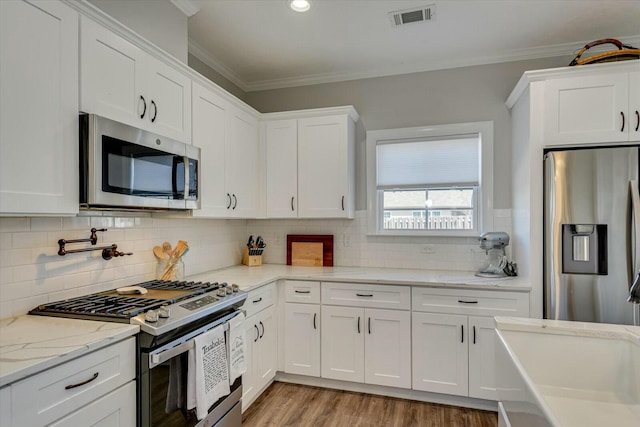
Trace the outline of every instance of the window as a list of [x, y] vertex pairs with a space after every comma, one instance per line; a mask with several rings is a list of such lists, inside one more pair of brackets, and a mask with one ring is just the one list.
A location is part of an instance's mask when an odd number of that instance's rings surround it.
[[493, 157], [493, 122], [488, 122], [471, 123], [373, 131], [367, 132], [367, 182], [369, 201], [369, 233], [387, 235], [415, 235], [476, 236], [483, 230], [492, 229]]

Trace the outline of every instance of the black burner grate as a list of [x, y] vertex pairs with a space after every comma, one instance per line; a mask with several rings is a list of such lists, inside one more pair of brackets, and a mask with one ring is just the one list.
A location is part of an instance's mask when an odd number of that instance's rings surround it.
[[226, 283], [220, 283], [153, 280], [136, 285], [148, 289], [191, 291], [178, 297], [170, 299], [155, 299], [124, 295], [105, 295], [105, 293], [99, 293], [41, 305], [29, 313], [32, 314], [46, 314], [67, 317], [74, 317], [104, 319], [110, 320], [127, 319], [134, 317], [151, 309], [156, 309], [165, 304], [172, 304], [208, 292], [216, 290], [227, 285]]

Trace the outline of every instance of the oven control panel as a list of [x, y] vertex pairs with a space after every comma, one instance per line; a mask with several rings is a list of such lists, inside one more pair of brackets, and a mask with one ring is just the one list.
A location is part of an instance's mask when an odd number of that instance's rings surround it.
[[188, 302], [179, 306], [191, 311], [197, 310], [206, 305], [219, 301], [219, 299], [210, 295]]

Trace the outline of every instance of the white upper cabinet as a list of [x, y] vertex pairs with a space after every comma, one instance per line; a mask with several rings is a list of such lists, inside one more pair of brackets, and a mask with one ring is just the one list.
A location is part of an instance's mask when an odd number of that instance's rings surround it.
[[294, 218], [298, 216], [298, 192], [297, 147], [297, 119], [279, 120], [265, 122], [263, 130], [265, 142], [266, 206], [266, 216], [270, 218]]
[[80, 60], [80, 108], [83, 112], [96, 114], [188, 143], [191, 142], [191, 81], [190, 77], [159, 61], [138, 47], [89, 18], [82, 17], [81, 21]]
[[355, 175], [354, 167], [355, 151], [355, 125], [348, 115], [306, 118], [298, 120], [298, 198], [299, 217], [312, 218], [353, 218], [355, 209], [354, 185]]
[[0, 215], [76, 215], [79, 207], [78, 190], [78, 13], [65, 4], [48, 1], [0, 1], [0, 107]]
[[256, 117], [240, 109], [219, 95], [197, 83], [193, 83], [193, 144], [201, 149], [201, 158], [199, 175], [201, 210], [193, 210], [193, 217], [250, 218], [257, 216], [259, 167], [258, 162], [258, 130]]
[[193, 217], [226, 217], [230, 203], [225, 191], [225, 163], [226, 113], [229, 108], [228, 103], [221, 97], [209, 90], [194, 82], [192, 95], [193, 107], [193, 126], [192, 131], [193, 145], [199, 147], [201, 151], [201, 160], [199, 170], [199, 181], [201, 208], [193, 211]]
[[264, 167], [266, 218], [353, 218], [355, 211], [355, 123], [360, 118], [352, 106], [295, 111], [282, 113], [271, 113], [263, 115]]
[[225, 149], [225, 173], [226, 191], [229, 195], [231, 204], [228, 210], [230, 217], [249, 218], [255, 218], [258, 214], [258, 180], [259, 176], [258, 151], [259, 147], [258, 140], [258, 129], [257, 118], [232, 105], [227, 114], [227, 121], [228, 137]]
[[544, 82], [544, 100], [542, 117], [544, 121], [544, 144], [549, 146], [578, 144], [623, 142], [640, 140], [640, 71], [633, 71], [633, 64], [623, 64], [622, 67], [608, 67], [588, 68], [576, 69], [573, 74], [563, 69], [564, 73], [550, 74]]

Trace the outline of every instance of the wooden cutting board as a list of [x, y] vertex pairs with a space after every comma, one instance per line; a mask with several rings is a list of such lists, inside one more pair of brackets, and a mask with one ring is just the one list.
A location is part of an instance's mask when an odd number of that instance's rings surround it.
[[313, 267], [318, 266], [323, 266], [323, 242], [292, 242], [291, 247], [291, 265], [296, 266], [309, 266]]
[[[297, 257], [298, 262], [302, 259], [306, 260], [304, 265], [319, 266], [328, 267], [333, 266], [333, 235], [287, 235], [287, 250], [286, 254], [287, 258], [287, 265], [303, 265], [301, 264], [293, 264], [293, 259], [292, 255], [293, 251], [293, 244], [304, 243], [312, 243], [321, 244], [322, 254], [321, 263], [314, 261], [312, 264], [309, 260], [309, 256]], [[319, 246], [312, 246], [304, 249], [304, 251], [309, 251], [313, 252], [318, 250]], [[302, 249], [304, 246], [300, 246]]]

